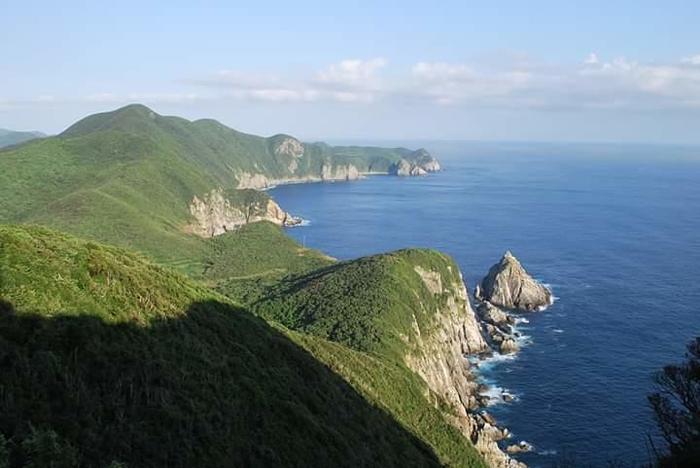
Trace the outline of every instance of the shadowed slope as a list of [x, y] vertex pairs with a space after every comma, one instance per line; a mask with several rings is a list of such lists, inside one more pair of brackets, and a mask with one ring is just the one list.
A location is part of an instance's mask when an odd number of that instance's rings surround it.
[[[367, 403], [351, 386], [269, 324], [226, 303], [225, 299], [176, 274], [165, 271], [119, 249], [82, 241], [41, 228], [0, 227], [0, 382], [0, 433], [8, 442], [11, 466], [21, 466], [30, 458], [74, 458], [85, 466], [105, 466], [114, 459], [130, 466], [407, 466], [439, 465], [438, 459], [429, 448], [383, 411]], [[55, 441], [49, 445], [35, 442], [43, 439]]]

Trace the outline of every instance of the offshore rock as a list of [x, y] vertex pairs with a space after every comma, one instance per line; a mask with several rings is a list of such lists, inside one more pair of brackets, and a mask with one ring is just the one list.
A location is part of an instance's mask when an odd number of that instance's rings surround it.
[[531, 311], [540, 309], [551, 305], [553, 298], [550, 290], [530, 276], [511, 252], [507, 251], [498, 264], [494, 265], [483, 280], [476, 292], [476, 297], [483, 301], [488, 301], [494, 305], [510, 309], [516, 309], [524, 311]]

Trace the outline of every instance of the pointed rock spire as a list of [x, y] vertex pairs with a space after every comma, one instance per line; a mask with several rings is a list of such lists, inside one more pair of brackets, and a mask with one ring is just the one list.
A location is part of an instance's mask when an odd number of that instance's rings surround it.
[[535, 310], [541, 307], [546, 307], [552, 303], [552, 294], [550, 290], [530, 276], [514, 255], [508, 249], [499, 262], [493, 266], [477, 288], [476, 295], [478, 299], [488, 301], [495, 305], [510, 309], [517, 309], [527, 311]]

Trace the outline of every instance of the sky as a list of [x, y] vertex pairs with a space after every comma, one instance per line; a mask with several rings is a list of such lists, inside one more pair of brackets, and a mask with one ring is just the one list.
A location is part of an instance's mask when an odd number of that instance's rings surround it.
[[3, 0], [0, 10], [0, 128], [58, 133], [83, 116], [139, 101], [161, 114], [178, 115], [191, 119], [214, 118], [238, 130], [265, 135], [285, 132], [304, 139], [357, 140], [485, 140], [700, 143], [700, 4], [696, 1], [432, 1], [285, 1], [226, 2], [200, 1], [40, 2]]

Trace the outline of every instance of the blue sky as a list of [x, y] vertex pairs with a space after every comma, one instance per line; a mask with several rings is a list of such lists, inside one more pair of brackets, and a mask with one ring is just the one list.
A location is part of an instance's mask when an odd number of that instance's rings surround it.
[[158, 112], [194, 118], [211, 117], [237, 129], [262, 134], [287, 132], [309, 139], [479, 139], [483, 140], [700, 142], [700, 6], [695, 2], [592, 1], [432, 2], [211, 2], [23, 2], [2, 5], [0, 16], [0, 127], [58, 132], [85, 114], [112, 109], [131, 102], [143, 102]]

